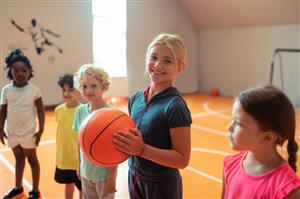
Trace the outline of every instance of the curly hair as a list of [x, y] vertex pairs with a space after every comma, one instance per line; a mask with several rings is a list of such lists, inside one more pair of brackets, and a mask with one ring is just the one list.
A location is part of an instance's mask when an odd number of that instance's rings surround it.
[[73, 77], [74, 79], [74, 74], [71, 73], [67, 73], [59, 77], [59, 79], [57, 83], [62, 89], [66, 83], [70, 88], [74, 88], [74, 84]]
[[19, 61], [25, 64], [28, 68], [30, 72], [28, 80], [33, 77], [33, 71], [32, 66], [29, 59], [26, 57], [20, 49], [14, 49], [9, 53], [5, 59], [6, 67], [5, 69], [9, 71], [7, 71], [7, 76], [9, 80], [13, 80], [12, 71], [14, 63], [18, 62]]
[[79, 69], [74, 75], [74, 87], [79, 90], [80, 90], [82, 85], [82, 80], [87, 76], [85, 75], [90, 75], [94, 77], [95, 79], [99, 81], [104, 88], [104, 91], [107, 91], [109, 87], [110, 83], [110, 79], [108, 73], [103, 69], [99, 67], [92, 64], [83, 64]]

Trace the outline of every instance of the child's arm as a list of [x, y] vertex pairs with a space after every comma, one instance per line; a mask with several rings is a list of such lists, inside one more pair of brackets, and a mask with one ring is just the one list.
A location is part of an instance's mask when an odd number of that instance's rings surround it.
[[179, 127], [170, 129], [170, 132], [172, 144], [172, 149], [161, 149], [145, 144], [144, 144], [141, 133], [138, 129], [131, 129], [134, 135], [124, 132], [117, 132], [114, 136], [114, 143], [116, 144], [116, 148], [121, 151], [130, 155], [135, 155], [152, 161], [165, 166], [182, 169], [188, 165], [190, 157], [191, 147], [190, 135], [191, 133], [190, 127]]
[[77, 150], [78, 156], [78, 167], [76, 171], [77, 176], [80, 180], [81, 178], [80, 168], [81, 162], [80, 149], [79, 140], [78, 143], [78, 152]]
[[106, 193], [115, 193], [116, 191], [116, 182], [117, 170], [117, 166], [113, 166], [115, 167], [109, 167], [105, 186]]
[[36, 137], [36, 143], [37, 147], [40, 141], [41, 136], [44, 130], [45, 114], [42, 98], [41, 97], [39, 98], [35, 101], [35, 103], [37, 110], [39, 125], [39, 129], [34, 136]]
[[224, 172], [223, 174], [222, 187], [222, 192], [221, 199], [224, 199], [225, 197], [225, 192], [226, 190], [225, 185]]
[[5, 138], [7, 138], [6, 133], [4, 131], [4, 126], [7, 115], [7, 104], [2, 104], [0, 108], [0, 117], [1, 115], [0, 120], [0, 137], [2, 144], [5, 144], [4, 139]]
[[287, 197], [287, 199], [299, 199], [300, 197], [300, 188], [297, 188], [291, 192]]

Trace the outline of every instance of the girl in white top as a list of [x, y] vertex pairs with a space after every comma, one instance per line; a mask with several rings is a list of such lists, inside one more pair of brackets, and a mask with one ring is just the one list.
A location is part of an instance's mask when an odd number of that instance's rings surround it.
[[[29, 198], [31, 199], [40, 198], [40, 194], [38, 186], [39, 184], [40, 168], [36, 153], [36, 148], [38, 145], [44, 129], [44, 124], [45, 116], [41, 94], [40, 90], [34, 85], [27, 81], [33, 76], [32, 66], [29, 59], [18, 49], [11, 52], [6, 58], [5, 63], [6, 61], [7, 76], [12, 82], [4, 86], [1, 93], [0, 126], [0, 139], [3, 144], [5, 144], [4, 140], [6, 137], [8, 147], [12, 148], [16, 163], [15, 170], [16, 178], [15, 187], [5, 194], [4, 199], [12, 198], [20, 195], [24, 195], [23, 191], [22, 182], [23, 173], [25, 165], [25, 159], [27, 158], [31, 168], [32, 174], [33, 190], [29, 192]], [[36, 131], [36, 111], [38, 116], [39, 126], [38, 131]]]

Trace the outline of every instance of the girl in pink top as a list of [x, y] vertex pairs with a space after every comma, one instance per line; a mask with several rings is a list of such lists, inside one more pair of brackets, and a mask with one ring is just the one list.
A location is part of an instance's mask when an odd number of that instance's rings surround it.
[[[232, 117], [232, 121], [228, 129], [231, 148], [241, 152], [237, 154], [229, 156], [224, 159], [223, 187], [222, 198], [231, 199], [281, 199], [285, 198], [292, 199], [300, 199], [300, 180], [296, 173], [296, 155], [298, 148], [295, 138], [295, 112], [293, 106], [284, 93], [272, 86], [265, 87], [251, 88], [240, 93], [233, 106]], [[282, 146], [287, 140], [288, 161], [284, 160], [277, 150], [277, 145]]]

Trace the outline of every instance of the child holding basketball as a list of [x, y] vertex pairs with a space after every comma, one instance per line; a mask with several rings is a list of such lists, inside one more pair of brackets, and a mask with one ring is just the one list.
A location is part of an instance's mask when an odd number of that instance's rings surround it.
[[190, 127], [192, 122], [190, 112], [184, 100], [181, 96], [179, 91], [172, 85], [177, 76], [186, 66], [186, 50], [180, 36], [173, 34], [158, 34], [150, 44], [147, 51], [146, 62], [146, 70], [151, 80], [150, 85], [143, 91], [138, 92], [131, 97], [129, 101], [129, 112], [131, 117], [135, 123], [137, 128], [131, 130], [134, 134], [129, 134], [125, 132], [117, 132], [114, 136], [114, 141], [117, 149], [130, 155], [129, 164], [129, 174], [128, 181], [130, 198], [139, 199], [137, 198], [150, 199], [156, 198], [173, 199], [178, 199], [182, 198], [182, 180], [178, 169], [185, 168], [189, 163], [191, 147]]
[[[41, 93], [39, 88], [29, 82], [30, 78], [33, 77], [33, 70], [29, 59], [18, 49], [11, 52], [5, 59], [8, 80], [12, 80], [12, 82], [4, 86], [1, 94], [0, 127], [0, 138], [2, 143], [4, 144], [4, 138], [6, 138], [8, 147], [12, 148], [13, 153], [16, 161], [15, 170], [15, 187], [5, 194], [4, 199], [8, 199], [24, 195], [22, 184], [22, 179], [25, 166], [25, 160], [27, 159], [31, 168], [33, 185], [32, 189], [29, 193], [29, 199], [36, 199], [40, 198], [39, 186], [40, 169], [39, 162], [37, 158], [36, 149], [40, 141], [44, 128], [44, 123], [45, 117]], [[38, 131], [36, 131], [36, 110], [38, 115], [39, 126]]]
[[[292, 199], [300, 199], [300, 180], [296, 173], [296, 162], [298, 146], [295, 140], [295, 112], [291, 103], [284, 93], [272, 86], [265, 87], [251, 88], [240, 93], [233, 105], [232, 117], [232, 121], [228, 128], [229, 134], [230, 145], [234, 150], [241, 151], [237, 154], [228, 156], [224, 160], [223, 187], [222, 198], [230, 199], [237, 198], [276, 198], [281, 199], [285, 198]], [[282, 146], [285, 141], [287, 141], [288, 162], [284, 160], [277, 150], [277, 145]]]
[[[74, 78], [74, 84], [75, 88], [79, 89], [83, 95], [86, 99], [88, 103], [79, 106], [76, 111], [74, 120], [73, 129], [77, 132], [79, 132], [81, 124], [86, 117], [95, 110], [111, 106], [105, 102], [103, 98], [103, 93], [108, 90], [110, 83], [108, 74], [101, 68], [95, 66], [90, 64], [82, 65], [79, 70], [75, 73]], [[79, 173], [81, 177], [83, 198], [86, 199], [113, 199], [116, 191], [115, 187], [117, 171], [117, 167], [104, 167], [98, 166], [93, 163], [89, 161], [81, 149], [80, 150], [80, 162]]]
[[72, 130], [73, 122], [76, 109], [80, 104], [79, 100], [80, 92], [74, 88], [73, 81], [73, 74], [67, 73], [60, 77], [59, 76], [58, 84], [62, 90], [62, 95], [64, 102], [55, 108], [55, 117], [58, 124], [56, 134], [56, 167], [55, 174], [54, 178], [56, 182], [60, 183], [65, 184], [65, 199], [72, 199], [74, 191], [74, 183], [80, 193], [80, 199], [81, 197], [81, 183], [77, 175], [78, 161], [78, 133]]

